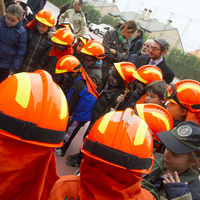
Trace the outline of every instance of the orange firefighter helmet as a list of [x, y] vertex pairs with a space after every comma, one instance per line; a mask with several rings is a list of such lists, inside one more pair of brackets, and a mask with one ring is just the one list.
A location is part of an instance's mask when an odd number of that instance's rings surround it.
[[174, 84], [172, 83], [169, 85], [165, 93], [165, 98], [169, 101], [180, 105], [188, 109], [192, 112], [199, 112], [200, 110], [200, 82], [194, 80], [186, 79], [187, 80], [182, 80]]
[[32, 73], [24, 72], [16, 74], [10, 77], [3, 81], [0, 85], [0, 99], [1, 97], [0, 106], [0, 130], [0, 134], [14, 139], [33, 144], [42, 146], [51, 147], [58, 147], [62, 146], [62, 142], [65, 135], [65, 132], [68, 120], [68, 108], [65, 96], [60, 88], [52, 79], [51, 75], [47, 72], [43, 70], [38, 70]]
[[73, 34], [69, 29], [65, 28], [60, 28], [62, 29], [58, 29], [55, 33], [51, 39], [54, 43], [62, 45], [72, 45], [74, 41], [74, 36]]
[[160, 132], [170, 130], [173, 128], [173, 119], [171, 115], [166, 109], [161, 106], [157, 104], [147, 103], [149, 104], [136, 104], [136, 109], [138, 116], [146, 122], [153, 133], [153, 137], [157, 140], [155, 141], [160, 141], [158, 137], [157, 138], [157, 133]]
[[102, 59], [105, 58], [105, 51], [104, 47], [100, 42], [96, 41], [89, 41], [81, 50], [82, 53], [95, 57], [98, 59]]
[[121, 77], [124, 81], [126, 86], [130, 85], [134, 80], [135, 78], [133, 75], [133, 74], [136, 70], [136, 66], [133, 64], [129, 62], [120, 62], [118, 63], [114, 63], [114, 65]]
[[152, 82], [155, 81], [162, 80], [163, 78], [162, 71], [157, 67], [153, 65], [145, 65], [141, 67], [135, 71], [133, 75], [135, 78], [136, 79], [143, 83], [147, 85]]
[[80, 71], [82, 66], [80, 62], [75, 56], [71, 55], [64, 55], [66, 56], [62, 56], [58, 61], [56, 65], [55, 73], [58, 74], [70, 72], [76, 72]]
[[128, 169], [135, 172], [142, 173], [149, 173], [151, 170], [154, 158], [152, 151], [153, 149], [153, 141], [150, 129], [144, 120], [140, 119], [137, 115], [134, 114], [134, 109], [128, 108], [124, 111], [112, 111], [106, 114], [95, 122], [89, 134], [86, 138], [81, 149], [82, 153], [92, 158], [108, 164], [119, 168]]
[[53, 27], [55, 23], [55, 17], [53, 13], [52, 14], [51, 10], [47, 10], [43, 9], [44, 10], [40, 10], [36, 15], [35, 18], [40, 22], [43, 24], [44, 24], [50, 27]]

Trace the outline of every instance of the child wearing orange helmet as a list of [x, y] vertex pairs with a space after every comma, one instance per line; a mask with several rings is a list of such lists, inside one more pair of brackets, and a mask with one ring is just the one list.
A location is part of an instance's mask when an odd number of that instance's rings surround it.
[[68, 103], [69, 111], [69, 115], [72, 116], [71, 120], [69, 121], [66, 133], [64, 144], [60, 149], [56, 149], [56, 154], [61, 155], [59, 156], [64, 156], [71, 142], [81, 127], [86, 123], [91, 120], [92, 110], [98, 96], [98, 93], [96, 89], [96, 86], [85, 71], [82, 66], [79, 60], [75, 57], [71, 55], [65, 55], [59, 59], [56, 65], [56, 69], [55, 73], [59, 75], [63, 75], [64, 77], [70, 84], [66, 93], [66, 98]]
[[47, 200], [49, 196], [52, 187], [58, 178], [59, 178], [56, 172], [56, 164], [54, 154], [54, 148], [62, 146], [68, 119], [68, 108], [64, 93], [52, 79], [51, 75], [47, 72], [43, 70], [38, 70], [32, 73], [19, 73], [9, 77], [0, 84], [0, 111], [0, 156], [0, 175], [1, 179], [0, 184], [0, 199], [3, 200], [11, 199], [20, 200], [24, 199], [35, 200]]
[[125, 200], [156, 200], [150, 192], [141, 187], [142, 174], [150, 173], [154, 158], [152, 151], [153, 149], [153, 142], [150, 129], [144, 120], [135, 115], [133, 110], [130, 108], [124, 111], [113, 111], [106, 114], [96, 121], [89, 134], [86, 138], [81, 149], [83, 156], [80, 169], [80, 176], [63, 176], [57, 181], [52, 190], [49, 200], [78, 199], [82, 200], [91, 199], [96, 199], [108, 200], [112, 199]]
[[105, 56], [105, 51], [104, 47], [100, 42], [91, 40], [93, 41], [91, 41], [87, 42], [81, 49], [81, 52], [84, 56], [84, 62], [82, 63], [85, 70], [93, 81], [97, 86], [98, 87], [98, 91], [100, 91], [101, 84], [102, 78], [101, 65], [102, 67], [102, 60]]
[[162, 73], [160, 69], [157, 67], [153, 65], [144, 65], [135, 71], [133, 75], [135, 78], [134, 84], [131, 93], [128, 97], [129, 98], [124, 97], [124, 95], [120, 95], [118, 98], [118, 101], [121, 102], [121, 109], [125, 109], [128, 107], [134, 108], [137, 102], [138, 103], [144, 103], [146, 98], [146, 86], [155, 81], [159, 81], [163, 79]]
[[26, 71], [31, 72], [39, 68], [43, 67], [44, 63], [46, 63], [48, 59], [48, 53], [51, 47], [52, 47], [52, 43], [50, 39], [48, 34], [50, 30], [54, 27], [55, 19], [55, 17], [51, 10], [47, 10], [43, 9], [36, 14], [35, 19], [29, 22], [25, 27], [27, 29], [28, 37], [27, 50], [24, 61], [23, 62], [21, 67], [21, 71]]
[[49, 71], [53, 78], [59, 85], [63, 90], [65, 93], [67, 89], [67, 84], [63, 84], [66, 83], [67, 80], [63, 80], [61, 77], [61, 76], [55, 74], [56, 65], [58, 61], [62, 56], [67, 55], [72, 55], [73, 53], [73, 48], [74, 36], [72, 32], [67, 28], [61, 28], [57, 30], [51, 39], [51, 40], [53, 43], [53, 45], [49, 52], [49, 56], [47, 61], [43, 66], [42, 68], [48, 71]]
[[200, 82], [194, 80], [186, 79], [187, 80], [182, 80], [174, 84], [171, 83], [165, 93], [165, 97], [169, 102], [167, 105], [167, 109], [171, 114], [175, 122], [175, 125], [183, 121], [193, 121], [200, 125]]

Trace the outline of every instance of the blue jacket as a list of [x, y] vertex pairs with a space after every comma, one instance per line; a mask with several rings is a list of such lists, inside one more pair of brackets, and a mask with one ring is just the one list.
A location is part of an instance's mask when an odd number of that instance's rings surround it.
[[7, 27], [7, 25], [5, 21], [5, 16], [0, 19], [0, 68], [3, 69], [7, 69], [12, 71], [15, 72], [19, 69], [21, 65], [25, 55], [27, 46], [27, 34], [26, 30], [22, 27], [21, 22], [19, 23], [14, 27]]
[[67, 96], [66, 96], [68, 104], [69, 110], [69, 115], [73, 114], [72, 115], [73, 117], [71, 118], [75, 121], [82, 122], [90, 121], [93, 107], [96, 101], [96, 99], [92, 94], [88, 92], [88, 89], [86, 85], [85, 80], [82, 79], [80, 75], [78, 75], [74, 80], [68, 91]]

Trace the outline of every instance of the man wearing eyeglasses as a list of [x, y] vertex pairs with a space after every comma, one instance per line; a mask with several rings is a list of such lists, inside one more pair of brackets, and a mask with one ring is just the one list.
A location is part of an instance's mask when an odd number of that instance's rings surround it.
[[175, 75], [173, 71], [167, 65], [165, 61], [164, 56], [166, 54], [169, 47], [169, 43], [164, 39], [163, 38], [160, 38], [156, 39], [152, 42], [151, 47], [149, 54], [149, 56], [145, 55], [139, 56], [136, 58], [134, 63], [136, 66], [138, 68], [144, 65], [155, 65], [160, 68], [163, 74], [163, 79], [168, 83], [172, 82], [174, 78]]
[[82, 11], [83, 0], [75, 0], [73, 5], [74, 7], [70, 9], [69, 9], [61, 15], [59, 20], [59, 24], [63, 23], [64, 21], [68, 21], [72, 23], [74, 26], [74, 35], [77, 39], [78, 38], [86, 33], [85, 32], [86, 21], [84, 13]]

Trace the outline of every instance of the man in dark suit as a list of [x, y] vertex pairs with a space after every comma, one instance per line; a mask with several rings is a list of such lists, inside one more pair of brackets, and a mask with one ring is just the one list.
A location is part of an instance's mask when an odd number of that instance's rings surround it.
[[155, 65], [160, 68], [163, 74], [163, 79], [168, 83], [172, 82], [174, 78], [175, 74], [174, 73], [167, 65], [163, 56], [165, 55], [169, 47], [169, 43], [164, 39], [162, 38], [158, 38], [160, 39], [155, 39], [151, 46], [149, 56], [147, 55], [138, 56], [135, 60], [134, 64], [135, 64], [137, 68], [139, 68], [144, 65]]

